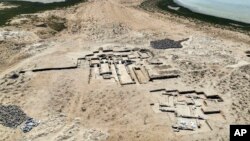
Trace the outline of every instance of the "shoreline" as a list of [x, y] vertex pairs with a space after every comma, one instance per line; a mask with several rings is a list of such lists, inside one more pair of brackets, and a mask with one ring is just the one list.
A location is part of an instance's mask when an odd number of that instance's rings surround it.
[[46, 4], [47, 2], [47, 4], [51, 3], [60, 2], [65, 2], [65, 0], [20, 0], [18, 1], [31, 2], [37, 2]]
[[[66, 0], [65, 2], [61, 2], [45, 3], [34, 2], [22, 1], [11, 1], [5, 2], [6, 4], [11, 5], [17, 5], [19, 6], [15, 8], [5, 9], [1, 10], [0, 15], [1, 19], [0, 20], [0, 27], [7, 25], [7, 22], [13, 18], [19, 15], [25, 14], [29, 14], [42, 12], [48, 10], [52, 10], [60, 8], [64, 8], [78, 4], [84, 2], [86, 2], [86, 0]], [[37, 8], [32, 8], [35, 7]]]
[[2, 10], [14, 8], [18, 7], [18, 5], [15, 5], [7, 4], [4, 2], [0, 2], [0, 12]]
[[[246, 25], [250, 26], [250, 23], [249, 18], [244, 17], [240, 17], [240, 15], [232, 15], [228, 13], [230, 13], [227, 8], [229, 5], [229, 3], [224, 2], [226, 3], [219, 2], [221, 0], [217, 0], [218, 2], [218, 4], [214, 5], [215, 6], [212, 8], [206, 8], [208, 7], [212, 7], [213, 5], [210, 5], [210, 3], [208, 3], [207, 2], [207, 7], [204, 4], [205, 3], [198, 5], [195, 6], [195, 2], [194, 5], [187, 3], [181, 0], [160, 0], [163, 1], [170, 1], [175, 5], [180, 7], [180, 9], [186, 8], [185, 9], [190, 11], [187, 11], [193, 14], [201, 14], [205, 16], [210, 16], [215, 18], [219, 18], [223, 20], [232, 20], [229, 22], [237, 22], [237, 23]], [[236, 6], [239, 6], [237, 9], [239, 12], [241, 8], [244, 9], [244, 7], [240, 7], [241, 6], [239, 3], [235, 3]], [[219, 6], [221, 6], [220, 9], [223, 14], [219, 14], [218, 7]], [[233, 5], [230, 5], [230, 11], [234, 10], [234, 9]], [[241, 14], [244, 14], [244, 12], [249, 13], [245, 11], [241, 11]], [[206, 9], [207, 10], [202, 10], [202, 9]], [[235, 10], [233, 13], [236, 12]], [[247, 6], [249, 5], [244, 5]], [[218, 13], [215, 12], [217, 11]], [[223, 7], [224, 6], [226, 7]]]
[[[185, 20], [189, 20], [187, 21], [193, 22], [198, 25], [204, 25], [209, 27], [211, 26], [217, 28], [224, 29], [232, 31], [235, 31], [250, 36], [250, 32], [249, 34], [250, 28], [250, 24], [243, 23], [227, 19], [217, 17], [193, 12], [190, 10], [174, 3], [173, 0], [145, 0], [145, 1], [141, 3], [140, 7], [145, 10], [153, 12], [157, 12], [161, 13], [165, 15], [168, 15], [172, 17], [179, 18]], [[172, 7], [178, 7], [178, 10], [175, 8]]]

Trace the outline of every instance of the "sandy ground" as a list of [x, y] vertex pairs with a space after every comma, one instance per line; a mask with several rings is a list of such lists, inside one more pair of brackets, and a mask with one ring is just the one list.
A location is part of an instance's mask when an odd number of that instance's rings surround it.
[[0, 2], [0, 10], [1, 10], [9, 8], [14, 8], [18, 6], [11, 5], [7, 5], [3, 3]]
[[[123, 140], [153, 141], [174, 140], [208, 140], [228, 140], [228, 129], [230, 124], [245, 124], [250, 122], [249, 96], [250, 80], [250, 59], [244, 52], [250, 49], [248, 36], [240, 33], [209, 27], [202, 27], [189, 22], [184, 19], [175, 19], [171, 16], [148, 12], [137, 7], [142, 0], [92, 0], [66, 9], [50, 11], [38, 14], [39, 19], [45, 19], [49, 16], [53, 15], [66, 18], [66, 27], [63, 31], [54, 33], [49, 26], [41, 26], [40, 22], [30, 16], [18, 17], [12, 26], [0, 29], [0, 55], [1, 59], [0, 74], [1, 78], [0, 87], [0, 103], [7, 105], [12, 104], [20, 106], [28, 115], [41, 121], [40, 125], [28, 133], [22, 133], [19, 128], [13, 129], [0, 125], [0, 140], [12, 141], [17, 140], [33, 140], [37, 141], [50, 140], [65, 140], [69, 141], [76, 140], [108, 140], [112, 141]], [[56, 66], [61, 65], [66, 66], [78, 57], [102, 47], [116, 48], [116, 46], [131, 48], [137, 47], [150, 49], [155, 55], [182, 72], [180, 79], [158, 81], [153, 84], [120, 86], [115, 83], [100, 81], [88, 84], [88, 69], [84, 68], [80, 69], [49, 71], [36, 73], [30, 72], [21, 75], [16, 79], [9, 79], [8, 74], [13, 71], [23, 70], [38, 66]], [[152, 100], [149, 94], [149, 89], [162, 88], [175, 88], [188, 87], [194, 89], [199, 88], [219, 94], [224, 99], [223, 114], [226, 119], [211, 131], [199, 133], [176, 135], [172, 130], [171, 121], [165, 114], [155, 114], [149, 104]], [[165, 38], [177, 40], [188, 38], [190, 39], [183, 43], [183, 48], [179, 49], [157, 50], [150, 48], [149, 41]]]

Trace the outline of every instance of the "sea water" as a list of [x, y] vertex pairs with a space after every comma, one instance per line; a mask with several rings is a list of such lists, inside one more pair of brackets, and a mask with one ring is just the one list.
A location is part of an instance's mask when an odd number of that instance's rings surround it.
[[250, 0], [174, 0], [174, 2], [183, 7], [187, 8], [192, 11], [194, 12], [208, 15], [223, 18], [233, 20], [245, 23], [250, 23]]

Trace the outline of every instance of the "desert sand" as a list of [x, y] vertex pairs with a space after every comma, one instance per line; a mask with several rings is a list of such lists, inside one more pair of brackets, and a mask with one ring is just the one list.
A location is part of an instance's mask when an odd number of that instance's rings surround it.
[[[138, 141], [191, 140], [229, 140], [229, 124], [246, 124], [250, 122], [250, 95], [250, 59], [246, 52], [250, 50], [250, 39], [248, 35], [241, 33], [203, 25], [198, 25], [189, 21], [166, 14], [147, 11], [138, 7], [143, 0], [88, 0], [90, 1], [64, 9], [55, 10], [29, 15], [22, 15], [13, 19], [8, 26], [0, 28], [0, 104], [5, 105], [17, 105], [30, 117], [40, 121], [39, 125], [27, 133], [23, 133], [19, 127], [15, 128], [6, 127], [0, 124], [0, 140], [8, 141], [19, 140], [27, 140], [42, 141], [46, 140], [65, 141], [79, 140], [86, 141], [106, 140], [113, 141], [129, 141], [133, 140]], [[88, 61], [78, 62], [80, 57], [86, 60], [85, 56], [101, 49], [135, 49], [133, 48], [150, 50], [152, 59], [159, 59], [165, 68], [173, 68], [178, 71], [179, 77], [175, 78], [150, 81], [144, 84], [138, 82], [147, 80], [136, 80], [135, 84], [121, 85], [116, 78], [108, 80], [101, 79], [97, 69], [90, 69]], [[174, 132], [172, 128], [174, 117], [164, 112], [156, 112], [152, 106], [157, 100], [165, 102], [163, 97], [152, 96], [151, 90], [163, 88], [180, 90], [190, 89], [220, 96], [223, 100], [219, 105], [220, 113], [208, 118], [211, 128], [206, 130]], [[154, 50], [150, 45], [150, 41], [165, 39], [177, 40], [189, 39], [181, 43], [184, 48]], [[147, 60], [140, 59], [139, 63], [146, 66]], [[45, 69], [45, 71], [33, 71], [37, 69]], [[46, 67], [52, 69], [46, 71]]]

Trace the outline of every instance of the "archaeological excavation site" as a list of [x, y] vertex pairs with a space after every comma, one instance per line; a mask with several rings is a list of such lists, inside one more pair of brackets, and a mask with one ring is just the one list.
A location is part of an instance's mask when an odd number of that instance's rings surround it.
[[[58, 8], [51, 10], [22, 14], [7, 20], [7, 24], [0, 27], [0, 141], [229, 141], [229, 125], [250, 124], [250, 39], [248, 34], [195, 21], [160, 11], [156, 6], [157, 0], [89, 0], [84, 1], [73, 0], [74, 4], [62, 9], [60, 3], [52, 5]], [[30, 6], [30, 2], [18, 2], [13, 5], [0, 4], [0, 9], [10, 10], [15, 7]], [[38, 5], [47, 6], [51, 4], [42, 4]]]
[[[204, 134], [220, 130], [227, 121], [226, 112], [223, 107], [227, 105], [219, 92], [202, 87], [196, 87], [185, 85], [183, 80], [186, 75], [180, 67], [171, 61], [175, 56], [168, 57], [158, 56], [158, 49], [162, 51], [162, 48], [153, 48], [154, 44], [150, 43], [151, 48], [146, 48], [129, 46], [125, 47], [122, 45], [108, 45], [97, 47], [91, 51], [87, 51], [73, 52], [65, 54], [57, 53], [53, 55], [48, 54], [47, 56], [37, 57], [30, 63], [25, 64], [15, 72], [5, 76], [6, 80], [0, 83], [6, 87], [2, 88], [2, 92], [9, 93], [11, 84], [30, 83], [25, 89], [32, 89], [34, 83], [42, 83], [49, 86], [60, 85], [60, 89], [42, 90], [38, 91], [42, 101], [44, 98], [43, 94], [48, 93], [55, 92], [52, 98], [57, 102], [51, 101], [51, 108], [56, 108], [56, 112], [60, 114], [67, 109], [68, 105], [74, 104], [73, 111], [80, 115], [89, 114], [85, 120], [96, 119], [96, 116], [101, 116], [99, 120], [103, 120], [108, 123], [115, 119], [119, 111], [109, 112], [119, 107], [123, 115], [118, 119], [122, 120], [123, 116], [129, 115], [131, 111], [124, 111], [121, 109], [130, 105], [130, 102], [134, 101], [136, 105], [136, 111], [145, 113], [136, 117], [126, 117], [132, 120], [143, 120], [146, 126], [149, 115], [153, 120], [161, 121], [168, 132], [176, 136], [191, 135], [202, 133]], [[30, 122], [31, 127], [20, 127], [21, 131], [25, 132], [31, 132], [34, 127], [39, 128], [40, 120], [38, 120], [24, 116], [14, 128], [16, 128], [26, 120]], [[173, 44], [163, 40], [154, 41], [159, 46], [165, 46], [171, 50]], [[109, 103], [118, 96], [122, 98], [111, 105]], [[7, 115], [12, 118], [18, 118], [19, 115], [12, 115]], [[4, 117], [0, 120], [8, 121], [8, 117]], [[103, 138], [108, 137], [107, 133], [103, 133]], [[36, 80], [32, 77], [42, 77]], [[73, 102], [70, 97], [75, 97]], [[79, 105], [80, 111], [76, 111]], [[65, 81], [67, 84], [60, 84]], [[5, 122], [1, 125], [6, 126]], [[75, 92], [79, 94], [74, 96]], [[62, 106], [61, 102], [66, 104]], [[126, 122], [121, 120], [117, 122]], [[128, 99], [124, 98], [129, 95]], [[86, 93], [90, 93], [89, 97]], [[73, 80], [72, 77], [78, 80]], [[52, 97], [48, 95], [45, 97]], [[107, 103], [109, 106], [105, 107]], [[19, 86], [21, 90], [22, 86]], [[18, 95], [18, 89], [16, 94]]]

